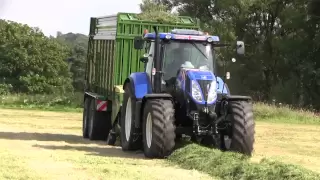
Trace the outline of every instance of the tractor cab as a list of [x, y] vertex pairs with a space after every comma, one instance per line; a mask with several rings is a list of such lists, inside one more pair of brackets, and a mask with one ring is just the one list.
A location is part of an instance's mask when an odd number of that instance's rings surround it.
[[[228, 46], [228, 44], [221, 44], [218, 36], [209, 35], [201, 31], [185, 29], [175, 29], [168, 33], [158, 32], [149, 33], [146, 29], [144, 32], [143, 37], [139, 39], [138, 36], [135, 40], [135, 49], [145, 49], [145, 55], [139, 60], [145, 63], [145, 72], [147, 73], [152, 85], [154, 91], [161, 93], [169, 93], [175, 97], [184, 105], [186, 99], [190, 98], [190, 100], [198, 104], [211, 104], [215, 102], [217, 96], [216, 93], [217, 89], [216, 64], [215, 47]], [[200, 90], [196, 92], [192, 91], [196, 89]], [[209, 87], [215, 88], [211, 91]]]
[[[172, 81], [172, 79], [176, 78], [178, 72], [181, 68], [206, 70], [214, 72], [215, 64], [215, 59], [213, 47], [213, 42], [219, 42], [219, 36], [210, 36], [200, 31], [180, 29], [176, 29], [168, 33], [159, 33], [160, 45], [158, 49], [160, 57], [157, 61], [161, 61], [162, 77], [162, 83]], [[146, 31], [143, 38], [144, 38], [146, 42], [144, 47], [146, 55], [140, 60], [146, 64], [145, 71], [151, 76], [156, 70], [154, 66], [155, 44], [156, 37], [155, 33], [149, 33]]]
[[[184, 78], [182, 71], [189, 69], [194, 70], [202, 70], [214, 72], [215, 66], [215, 59], [213, 45], [214, 42], [219, 42], [219, 36], [210, 36], [200, 31], [183, 29], [175, 29], [168, 33], [151, 33], [146, 30], [143, 36], [144, 44], [142, 42], [140, 46], [144, 45], [145, 54], [140, 60], [145, 63], [145, 71], [148, 75], [152, 83], [153, 82], [153, 78], [157, 71], [161, 71], [161, 78], [158, 79], [161, 81], [160, 90], [162, 92], [167, 92], [171, 94], [175, 93], [175, 85], [180, 82], [176, 80], [181, 72], [180, 78]], [[158, 69], [156, 66], [157, 62], [159, 65]]]

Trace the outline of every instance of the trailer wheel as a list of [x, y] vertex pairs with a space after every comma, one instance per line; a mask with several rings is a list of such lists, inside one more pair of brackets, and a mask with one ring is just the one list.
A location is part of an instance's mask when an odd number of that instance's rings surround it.
[[90, 140], [106, 140], [108, 135], [111, 128], [111, 113], [107, 112], [97, 112], [96, 109], [96, 103], [95, 99], [92, 99], [88, 110], [91, 112], [89, 112], [88, 131], [88, 135]]
[[141, 148], [141, 139], [140, 137], [136, 135], [136, 131], [134, 121], [135, 123], [134, 117], [135, 119], [135, 99], [130, 87], [130, 86], [129, 82], [125, 87], [125, 91], [124, 96], [123, 105], [121, 109], [120, 129], [121, 129], [120, 133], [122, 150], [127, 151], [132, 150], [136, 150], [140, 148]]
[[88, 120], [89, 118], [88, 111], [90, 103], [90, 99], [89, 98], [85, 98], [83, 112], [83, 122], [82, 126], [83, 138], [87, 138], [89, 137], [88, 134]]
[[253, 110], [252, 103], [245, 101], [230, 101], [229, 104], [229, 111], [227, 116], [227, 120], [231, 122], [231, 125], [228, 132], [221, 134], [221, 146], [222, 150], [232, 151], [241, 153], [247, 155], [251, 156], [253, 150], [253, 146], [255, 141], [255, 124], [253, 116]]
[[144, 106], [143, 123], [143, 131], [144, 153], [147, 158], [164, 158], [170, 155], [174, 149], [175, 145], [175, 131], [174, 120], [175, 122], [174, 115], [174, 107], [171, 101], [172, 100], [157, 99], [155, 100], [148, 100]]

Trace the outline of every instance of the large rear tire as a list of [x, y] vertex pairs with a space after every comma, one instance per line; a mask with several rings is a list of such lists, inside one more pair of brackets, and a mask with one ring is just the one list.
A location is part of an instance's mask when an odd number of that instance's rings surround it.
[[255, 124], [253, 116], [253, 108], [251, 102], [243, 101], [229, 101], [229, 107], [228, 111], [227, 120], [231, 122], [231, 125], [229, 133], [221, 134], [221, 144], [222, 150], [237, 152], [250, 156], [251, 156], [254, 148], [253, 147], [255, 140]]
[[108, 135], [111, 128], [111, 113], [109, 112], [97, 112], [96, 109], [96, 103], [95, 99], [92, 99], [90, 102], [90, 107], [88, 110], [90, 111], [89, 115], [88, 128], [88, 135], [90, 140], [107, 140]]
[[143, 139], [144, 153], [147, 158], [164, 158], [170, 155], [174, 149], [175, 145], [175, 131], [174, 120], [175, 122], [174, 115], [174, 107], [171, 100], [156, 99], [154, 100], [148, 100], [144, 106], [143, 123]]
[[135, 97], [131, 90], [130, 85], [129, 83], [125, 85], [125, 91], [124, 96], [123, 105], [121, 109], [121, 115], [120, 124], [121, 130], [120, 134], [121, 140], [121, 146], [123, 151], [137, 150], [142, 147], [141, 146], [141, 137], [139, 136], [134, 124], [135, 120], [135, 113], [139, 113], [140, 112], [135, 112], [135, 104], [136, 102]]

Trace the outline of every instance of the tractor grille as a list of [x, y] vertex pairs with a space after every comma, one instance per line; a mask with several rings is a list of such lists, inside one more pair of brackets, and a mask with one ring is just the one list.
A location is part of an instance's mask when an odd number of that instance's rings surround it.
[[208, 93], [209, 89], [207, 88], [209, 87], [211, 82], [213, 81], [211, 80], [198, 80], [198, 82], [202, 91], [205, 101], [207, 101]]

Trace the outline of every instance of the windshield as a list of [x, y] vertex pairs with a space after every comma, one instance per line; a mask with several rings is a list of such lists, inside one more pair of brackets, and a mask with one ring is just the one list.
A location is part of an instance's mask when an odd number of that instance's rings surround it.
[[211, 44], [204, 45], [203, 42], [186, 42], [176, 41], [172, 41], [165, 44], [164, 47], [163, 66], [164, 76], [164, 80], [167, 80], [173, 77], [176, 77], [178, 69], [182, 67], [194, 69], [207, 70], [213, 71], [213, 55], [212, 51]]

